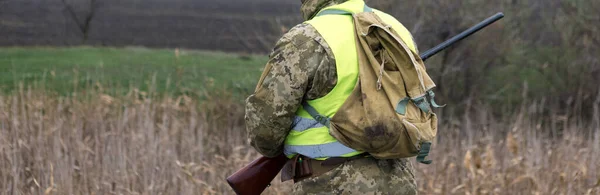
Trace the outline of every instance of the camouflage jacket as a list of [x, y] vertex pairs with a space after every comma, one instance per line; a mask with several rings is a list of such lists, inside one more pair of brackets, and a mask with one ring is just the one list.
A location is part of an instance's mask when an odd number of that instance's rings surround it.
[[[263, 73], [254, 92], [246, 101], [246, 127], [251, 144], [260, 153], [268, 157], [273, 157], [282, 153], [284, 141], [290, 131], [295, 113], [303, 100], [313, 100], [325, 96], [334, 88], [337, 82], [337, 71], [334, 57], [330, 48], [313, 26], [303, 23], [294, 27], [277, 42]], [[347, 0], [304, 0], [301, 10], [305, 19], [310, 19], [322, 8], [341, 3]]]

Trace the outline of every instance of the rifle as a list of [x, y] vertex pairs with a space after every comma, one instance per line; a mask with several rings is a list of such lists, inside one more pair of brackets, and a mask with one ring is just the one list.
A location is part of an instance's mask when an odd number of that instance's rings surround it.
[[[285, 155], [281, 154], [280, 156], [274, 158], [262, 157], [252, 162], [248, 165], [227, 178], [227, 181], [234, 191], [239, 195], [257, 195], [262, 193], [266, 188], [270, 186], [271, 181], [277, 176], [280, 171], [285, 165], [288, 159]], [[503, 18], [504, 14], [500, 12], [490, 17], [476, 25], [457, 35], [420, 55], [423, 61], [427, 60], [427, 59], [463, 39], [475, 33], [499, 20]]]
[[237, 195], [258, 195], [262, 193], [266, 188], [270, 186], [271, 181], [277, 176], [280, 171], [284, 166], [288, 160], [287, 156], [282, 154], [274, 158], [262, 157], [252, 162], [248, 165], [227, 178], [227, 181]]

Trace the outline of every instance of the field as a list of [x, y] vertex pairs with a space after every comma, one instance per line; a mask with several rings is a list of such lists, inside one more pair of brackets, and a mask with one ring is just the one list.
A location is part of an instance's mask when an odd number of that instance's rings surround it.
[[[249, 147], [245, 134], [243, 98], [251, 92], [266, 58], [259, 56], [243, 56], [212, 52], [161, 50], [134, 48], [121, 49], [76, 47], [72, 48], [0, 48], [0, 85], [3, 89], [0, 96], [0, 194], [233, 194], [223, 179], [259, 155]], [[574, 112], [547, 108], [543, 102], [533, 100], [523, 102], [512, 112], [499, 117], [489, 113], [490, 108], [483, 104], [476, 104], [461, 114], [449, 112], [457, 106], [439, 110], [440, 131], [431, 156], [435, 163], [431, 165], [418, 165], [417, 177], [420, 193], [428, 194], [600, 194], [600, 96], [594, 99], [592, 120], [588, 121], [575, 116], [560, 114]], [[266, 194], [288, 194], [292, 184], [275, 182]]]
[[27, 85], [40, 85], [37, 87], [45, 87], [61, 94], [67, 94], [90, 86], [102, 86], [110, 93], [123, 93], [134, 87], [147, 90], [153, 81], [156, 92], [180, 93], [204, 91], [210, 88], [219, 88], [237, 93], [250, 93], [261, 73], [266, 60], [266, 56], [238, 55], [215, 52], [180, 50], [129, 48], [120, 49], [110, 48], [73, 47], [75, 48], [12, 48], [0, 49], [0, 88], [6, 92], [14, 90], [20, 81]]

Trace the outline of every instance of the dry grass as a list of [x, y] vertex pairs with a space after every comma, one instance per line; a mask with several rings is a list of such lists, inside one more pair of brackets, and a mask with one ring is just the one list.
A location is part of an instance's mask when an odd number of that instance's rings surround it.
[[[10, 94], [0, 96], [0, 194], [232, 194], [224, 180], [225, 177], [255, 158], [257, 154], [248, 146], [243, 125], [243, 106], [241, 101], [232, 99], [225, 93], [216, 93], [203, 103], [186, 96], [172, 97], [132, 90], [127, 95], [115, 97], [96, 91], [83, 93], [70, 97], [55, 96], [43, 90], [22, 89]], [[431, 157], [435, 162], [431, 166], [418, 165], [418, 180], [422, 194], [600, 194], [600, 164], [597, 156], [600, 152], [600, 117], [597, 100], [593, 123], [571, 122], [571, 118], [564, 116], [557, 119], [561, 136], [551, 136], [546, 130], [545, 118], [536, 118], [528, 115], [530, 107], [524, 107], [519, 115], [496, 121], [482, 110], [472, 112], [465, 117], [455, 118], [442, 115], [443, 121], [439, 140]], [[268, 190], [268, 194], [288, 194], [291, 183], [277, 183]]]
[[[420, 191], [426, 194], [557, 194], [563, 195], [578, 194], [587, 195], [600, 194], [600, 164], [598, 156], [600, 152], [600, 115], [597, 110], [600, 103], [599, 96], [595, 106], [594, 122], [590, 123], [575, 122], [577, 117], [558, 116], [554, 124], [544, 124], [544, 121], [554, 121], [548, 117], [536, 118], [534, 112], [536, 105], [535, 103], [521, 109], [520, 114], [498, 121], [487, 115], [485, 109], [458, 120], [455, 124], [444, 124], [432, 155], [436, 161], [433, 166], [419, 165], [418, 172]], [[560, 135], [552, 135], [551, 125], [562, 125], [557, 131]]]

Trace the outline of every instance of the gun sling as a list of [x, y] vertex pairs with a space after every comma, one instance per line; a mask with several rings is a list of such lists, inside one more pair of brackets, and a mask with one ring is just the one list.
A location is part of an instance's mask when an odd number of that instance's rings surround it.
[[318, 176], [328, 172], [336, 168], [346, 162], [365, 157], [369, 157], [369, 153], [364, 153], [359, 155], [351, 157], [332, 157], [325, 160], [317, 160], [306, 157], [301, 155], [296, 155], [293, 159], [288, 160], [281, 173], [281, 179], [283, 183], [290, 180], [294, 180], [294, 182], [299, 182], [305, 179]]

